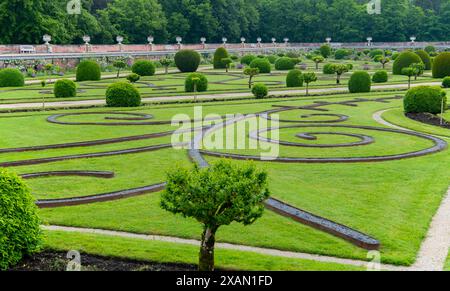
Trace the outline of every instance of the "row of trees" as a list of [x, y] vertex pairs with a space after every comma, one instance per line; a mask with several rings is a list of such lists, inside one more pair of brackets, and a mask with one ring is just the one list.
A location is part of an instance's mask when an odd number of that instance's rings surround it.
[[364, 41], [367, 36], [371, 36], [377, 41], [407, 41], [411, 35], [416, 35], [420, 41], [447, 40], [450, 33], [450, 0], [433, 1], [415, 0], [381, 0], [381, 14], [367, 14], [367, 0], [81, 0], [82, 6], [81, 14], [68, 14], [66, 8], [68, 0], [9, 0], [0, 2], [0, 43], [40, 43], [43, 34], [47, 33], [52, 35], [56, 43], [81, 43], [83, 34], [90, 35], [94, 43], [113, 43], [116, 35], [123, 35], [128, 43], [144, 43], [148, 35], [152, 34], [158, 43], [174, 42], [175, 36], [182, 36], [185, 42], [199, 42], [200, 37], [206, 37], [208, 41], [219, 42], [223, 36], [236, 43], [242, 35], [254, 41], [258, 37], [263, 37], [266, 42], [272, 37], [289, 37], [292, 41], [311, 42], [322, 42], [328, 35], [336, 41], [348, 42], [353, 41]]

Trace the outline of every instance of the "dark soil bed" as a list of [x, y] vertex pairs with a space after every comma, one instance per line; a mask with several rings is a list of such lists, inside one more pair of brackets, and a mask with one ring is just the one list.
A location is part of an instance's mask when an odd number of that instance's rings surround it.
[[411, 119], [424, 123], [445, 128], [450, 129], [450, 123], [447, 121], [445, 119], [442, 125], [440, 123], [440, 119], [438, 116], [428, 113], [407, 113], [406, 116]]
[[[92, 255], [81, 254], [81, 259], [82, 271], [197, 271], [197, 266], [192, 265], [174, 264], [169, 264], [148, 262], [110, 258]], [[47, 251], [42, 253], [34, 255], [33, 257], [25, 259], [9, 271], [65, 271], [70, 260], [66, 258], [66, 253]]]

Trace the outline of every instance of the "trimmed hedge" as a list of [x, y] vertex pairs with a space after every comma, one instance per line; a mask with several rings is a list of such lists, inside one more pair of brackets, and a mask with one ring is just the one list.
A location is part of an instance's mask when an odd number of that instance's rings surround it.
[[177, 67], [181, 72], [196, 72], [199, 66], [201, 61], [201, 57], [199, 53], [193, 50], [180, 50], [180, 51], [176, 53], [174, 60]]
[[79, 62], [81, 63], [77, 66], [76, 75], [76, 80], [77, 82], [88, 81], [97, 81], [101, 79], [101, 71], [100, 67], [96, 62], [87, 60], [86, 61]]
[[446, 77], [443, 79], [442, 86], [442, 87], [446, 88], [450, 88], [450, 77]]
[[131, 69], [132, 72], [140, 76], [151, 76], [155, 75], [156, 68], [153, 62], [146, 60], [137, 60], [133, 65]]
[[0, 87], [23, 87], [25, 84], [25, 80], [23, 75], [19, 70], [10, 68], [8, 68], [0, 70]]
[[303, 75], [301, 71], [297, 69], [293, 69], [295, 70], [291, 70], [287, 75], [286, 79], [286, 83], [287, 87], [302, 87], [304, 82]]
[[275, 69], [278, 70], [290, 70], [294, 69], [296, 64], [295, 62], [292, 58], [288, 57], [280, 57], [275, 63]]
[[394, 64], [393, 65], [393, 74], [398, 75], [402, 75], [402, 71], [403, 69], [408, 67], [412, 64], [417, 63], [421, 63], [422, 61], [420, 57], [415, 53], [411, 51], [405, 51], [400, 54], [395, 60]]
[[208, 87], [208, 80], [206, 76], [200, 73], [192, 73], [186, 77], [185, 84], [185, 92], [194, 92], [194, 83], [193, 79], [196, 78], [200, 79], [197, 82], [196, 88], [196, 92], [202, 92], [207, 91]]
[[241, 58], [240, 63], [246, 65], [250, 65], [252, 61], [256, 59], [257, 57], [257, 56], [249, 54], [250, 55], [246, 55]]
[[431, 70], [432, 66], [431, 59], [428, 53], [424, 50], [417, 50], [416, 53], [421, 59], [425, 66], [425, 70]]
[[18, 175], [5, 169], [0, 169], [0, 270], [6, 270], [20, 261], [24, 256], [31, 255], [39, 250], [42, 240], [42, 236], [40, 228], [40, 220], [37, 213], [37, 208], [35, 204], [35, 199], [26, 185]]
[[71, 80], [65, 79], [64, 79], [56, 81], [54, 87], [54, 96], [57, 98], [76, 97], [77, 93], [76, 83]]
[[141, 105], [141, 97], [139, 92], [132, 84], [125, 82], [116, 82], [118, 83], [111, 84], [108, 88], [106, 92], [106, 102], [108, 107], [137, 107]]
[[271, 73], [271, 65], [269, 61], [265, 58], [256, 58], [251, 62], [250, 67], [253, 68], [258, 68], [261, 74], [267, 73]]
[[434, 58], [433, 65], [433, 71], [432, 69], [433, 74], [433, 78], [443, 78], [449, 76], [450, 76], [450, 52], [443, 52]]
[[447, 108], [446, 101], [447, 103], [446, 92], [439, 87], [427, 86], [420, 86], [411, 89], [407, 92], [404, 98], [404, 107], [405, 113], [426, 113], [437, 114], [441, 113], [442, 99], [444, 99], [444, 108]]
[[350, 93], [370, 92], [371, 90], [371, 78], [368, 72], [364, 71], [355, 71], [351, 76], [349, 81], [348, 86]]
[[222, 60], [225, 59], [229, 58], [229, 55], [227, 50], [223, 47], [219, 47], [214, 53], [213, 64], [214, 69], [224, 69], [226, 68], [226, 64], [223, 63]]
[[268, 96], [268, 89], [266, 85], [261, 83], [258, 83], [253, 86], [252, 91], [253, 95], [257, 98], [255, 99], [260, 99], [264, 98]]
[[376, 71], [372, 77], [372, 81], [375, 83], [384, 83], [388, 81], [388, 72], [384, 70], [378, 70], [380, 71]]

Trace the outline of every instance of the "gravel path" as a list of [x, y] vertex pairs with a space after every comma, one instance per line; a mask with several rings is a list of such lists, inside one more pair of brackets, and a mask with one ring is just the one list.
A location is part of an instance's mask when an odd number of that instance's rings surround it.
[[[282, 251], [274, 249], [271, 249], [224, 243], [217, 243], [216, 247], [220, 249], [243, 251], [279, 257], [292, 258], [310, 260], [328, 263], [333, 263], [363, 267], [368, 267], [368, 262], [364, 261], [325, 256], [316, 255], [298, 252]], [[124, 232], [94, 229], [58, 226], [42, 226], [42, 229], [49, 231], [58, 231], [78, 233], [103, 235], [116, 237], [147, 240], [150, 241], [157, 241], [173, 243], [185, 244], [189, 245], [200, 246], [201, 242], [197, 240], [187, 239], [174, 237], [151, 235], [147, 235]], [[380, 266], [382, 270], [393, 271], [409, 270], [407, 267], [403, 267], [384, 264]]]
[[[102, 99], [97, 100], [69, 101], [48, 102], [46, 104], [46, 108], [58, 108], [81, 107], [99, 105], [105, 105], [105, 101]], [[212, 94], [198, 95], [196, 99], [200, 100], [222, 99], [233, 98], [239, 98], [252, 96], [251, 92], [244, 92], [242, 93], [230, 93]], [[173, 101], [194, 100], [194, 95], [184, 95], [182, 96], [167, 96], [144, 98], [141, 100], [145, 103]], [[1, 104], [0, 105], [0, 109], [19, 109], [42, 108], [42, 102], [35, 102], [33, 103]], [[347, 87], [339, 87], [337, 88], [327, 88], [309, 89], [310, 93], [333, 93], [348, 92]], [[304, 89], [300, 89], [296, 90], [285, 90], [271, 91], [269, 95], [277, 96], [303, 94], [306, 93]], [[407, 88], [407, 84], [394, 84], [390, 85], [380, 85], [372, 86], [372, 90], [399, 89]], [[423, 83], [412, 84], [412, 86], [427, 85], [439, 85], [442, 83], [436, 82], [429, 82]]]

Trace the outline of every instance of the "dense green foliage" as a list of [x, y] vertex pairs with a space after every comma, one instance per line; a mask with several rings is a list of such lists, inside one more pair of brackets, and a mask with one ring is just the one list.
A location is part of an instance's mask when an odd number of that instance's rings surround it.
[[436, 114], [441, 113], [442, 107], [442, 101], [444, 101], [444, 108], [447, 108], [447, 100], [445, 91], [438, 87], [424, 86], [421, 86], [410, 89], [404, 97], [404, 109], [406, 113], [429, 113]]
[[258, 68], [260, 73], [271, 73], [271, 65], [269, 61], [265, 58], [256, 58], [251, 62], [250, 67], [253, 68]]
[[450, 75], [449, 77], [445, 77], [443, 80], [442, 85], [444, 88], [450, 88]]
[[206, 76], [200, 73], [192, 73], [186, 77], [185, 84], [185, 91], [188, 92], [202, 92], [207, 91], [208, 87], [208, 80]]
[[24, 77], [22, 73], [19, 70], [10, 68], [5, 68], [7, 69], [1, 69], [0, 72], [0, 87], [21, 87], [25, 85]]
[[325, 58], [327, 58], [331, 55], [332, 51], [331, 47], [329, 46], [331, 45], [325, 44], [321, 46], [319, 50], [321, 55]]
[[415, 53], [411, 51], [404, 51], [396, 58], [394, 63], [393, 66], [393, 74], [400, 75], [402, 74], [402, 69], [406, 68], [415, 63], [421, 63], [422, 61], [420, 57]]
[[422, 61], [425, 66], [425, 70], [431, 70], [432, 66], [431, 59], [428, 53], [424, 50], [417, 50], [416, 53], [420, 57]]
[[290, 70], [294, 69], [296, 63], [294, 62], [296, 61], [291, 58], [287, 57], [282, 57], [278, 59], [277, 59], [275, 63], [275, 69], [278, 70]]
[[137, 60], [133, 65], [131, 69], [133, 73], [137, 74], [141, 76], [152, 76], [155, 74], [156, 68], [153, 62], [146, 60]]
[[224, 69], [226, 68], [226, 64], [222, 61], [225, 59], [229, 58], [229, 55], [227, 50], [223, 47], [219, 47], [214, 53], [213, 64], [214, 69]]
[[255, 55], [248, 54], [248, 55], [243, 56], [240, 61], [242, 65], [243, 64], [246, 65], [250, 65], [253, 60], [257, 58]]
[[141, 76], [140, 75], [135, 73], [132, 73], [127, 76], [127, 80], [131, 83], [135, 83], [139, 81]]
[[447, 76], [450, 76], [450, 52], [443, 52], [441, 53], [433, 59], [433, 70], [432, 70], [434, 79], [435, 78], [443, 78]]
[[384, 83], [388, 81], [388, 72], [384, 70], [378, 70], [380, 71], [376, 71], [372, 77], [372, 81], [375, 83]]
[[195, 51], [191, 50], [181, 50], [175, 54], [175, 63], [178, 69], [182, 72], [193, 72], [197, 71], [201, 61], [201, 57], [200, 54]]
[[268, 89], [266, 85], [262, 83], [257, 83], [253, 85], [252, 92], [255, 97], [255, 98], [260, 99], [264, 98], [268, 96]]
[[64, 79], [56, 81], [54, 87], [54, 94], [56, 98], [75, 97], [76, 97], [77, 93], [76, 83], [71, 80], [65, 79]]
[[303, 75], [301, 71], [297, 69], [293, 69], [295, 70], [291, 70], [287, 75], [286, 79], [286, 83], [287, 87], [302, 87], [303, 85], [304, 80], [303, 79]]
[[87, 60], [80, 62], [81, 63], [77, 66], [76, 77], [76, 81], [80, 82], [83, 81], [97, 81], [101, 79], [101, 71], [100, 67], [96, 62], [88, 60]]
[[351, 51], [347, 49], [339, 49], [335, 51], [335, 58], [336, 60], [340, 60], [344, 59], [348, 56], [351, 55]]
[[139, 92], [132, 84], [125, 82], [118, 82], [110, 85], [106, 92], [106, 102], [108, 107], [136, 107], [141, 105], [141, 97]]
[[370, 92], [371, 88], [371, 78], [368, 72], [364, 71], [355, 71], [351, 76], [349, 81], [348, 86], [350, 93]]
[[335, 64], [331, 63], [328, 63], [324, 65], [323, 70], [323, 74], [334, 74], [335, 72]]
[[[424, 41], [445, 40], [450, 33], [448, 22], [450, 18], [450, 0], [435, 1], [430, 5], [431, 1], [415, 0], [383, 0], [382, 7], [383, 11], [382, 15], [367, 15], [367, 1], [355, 0], [257, 0], [250, 1], [240, 0], [205, 0], [199, 1], [157, 0], [82, 0], [82, 9], [79, 15], [68, 14], [66, 10], [67, 0], [7, 0], [0, 5], [0, 43], [41, 43], [43, 33], [52, 34], [55, 43], [82, 43], [82, 35], [91, 35], [93, 43], [115, 43], [115, 35], [123, 35], [126, 43], [145, 43], [148, 34], [153, 34], [157, 43], [174, 42], [177, 35], [181, 36], [186, 43], [198, 42], [200, 37], [205, 36], [210, 42], [220, 42], [221, 36], [227, 36], [230, 42], [238, 42], [243, 35], [254, 41], [259, 35], [267, 42], [274, 36], [288, 36], [294, 42], [321, 42], [328, 35], [338, 42], [351, 42], [371, 34], [377, 41], [408, 41], [412, 33]], [[108, 5], [98, 5], [98, 3], [108, 3]]]
[[40, 221], [38, 217], [34, 199], [25, 183], [15, 174], [4, 169], [0, 169], [0, 270], [4, 270], [20, 261], [23, 256], [32, 254], [38, 250], [41, 240]]

